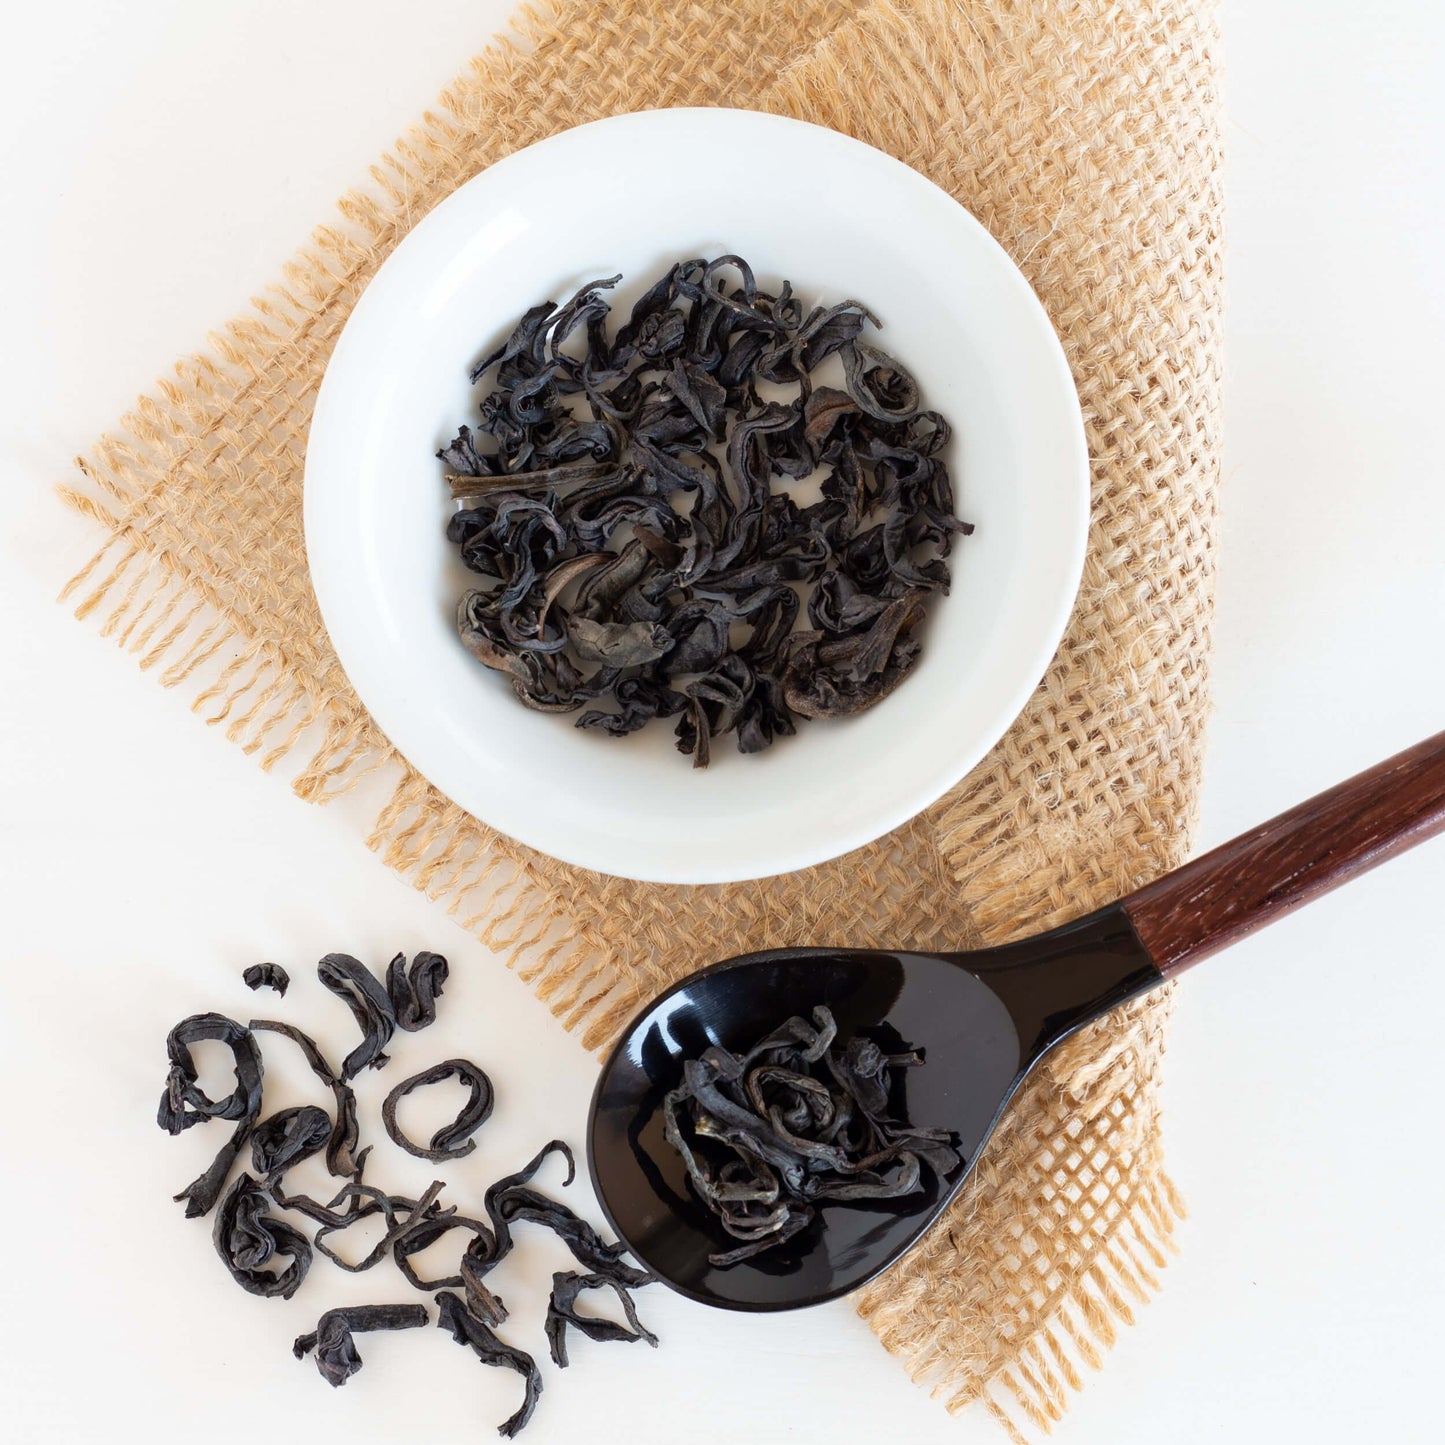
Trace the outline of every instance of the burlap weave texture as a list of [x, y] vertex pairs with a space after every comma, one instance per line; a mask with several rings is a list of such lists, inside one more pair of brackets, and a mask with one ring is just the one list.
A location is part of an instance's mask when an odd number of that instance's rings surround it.
[[[204, 354], [186, 359], [82, 463], [89, 483], [66, 495], [106, 529], [104, 546], [70, 589], [104, 627], [268, 767], [289, 760], [301, 796], [323, 802], [375, 768], [396, 778], [370, 846], [512, 960], [558, 1017], [601, 1046], [641, 1001], [701, 959], [796, 942], [956, 947], [1017, 936], [1096, 907], [1183, 859], [1194, 821], [1207, 690], [1219, 428], [1220, 209], [1213, 0], [722, 0], [712, 4], [579, 0], [517, 21], [520, 42], [484, 53], [291, 265]], [[335, 661], [310, 589], [301, 532], [301, 468], [311, 407], [332, 343], [373, 271], [421, 214], [489, 162], [561, 128], [617, 112], [662, 106], [723, 104], [775, 111], [841, 129], [910, 163], [965, 203], [1022, 266], [1060, 334], [1080, 393], [1093, 468], [1092, 540], [1077, 610], [1049, 674], [1005, 739], [952, 795], [881, 842], [802, 875], [718, 888], [662, 888], [589, 874], [533, 854], [459, 811], [400, 761], [365, 713]], [[1164, 1264], [1179, 1206], [1162, 1168], [1157, 1092], [1168, 1000], [1139, 1003], [1065, 1047], [1013, 1107], [968, 1188], [921, 1248], [858, 1299], [881, 1340], [955, 1409], [980, 1398], [1015, 1431], [1050, 1425]]]

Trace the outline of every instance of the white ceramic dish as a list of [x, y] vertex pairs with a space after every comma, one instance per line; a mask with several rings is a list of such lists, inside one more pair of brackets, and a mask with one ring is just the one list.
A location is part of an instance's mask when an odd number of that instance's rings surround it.
[[[887, 155], [828, 130], [762, 113], [676, 109], [617, 117], [574, 129], [504, 159], [470, 181], [423, 219], [379, 270], [338, 340], [318, 398], [305, 461], [305, 526], [310, 571], [332, 643], [361, 698], [398, 750], [456, 804], [531, 847], [591, 869], [660, 882], [705, 883], [760, 877], [811, 865], [877, 838], [935, 800], [971, 769], [1006, 730], [1043, 674], [1064, 629], [1080, 579], [1088, 516], [1087, 458], [1076, 394], [1059, 343], [1030, 287], [989, 233], [943, 191]], [[574, 729], [571, 718], [529, 712], [459, 645], [453, 618], [469, 577], [442, 532], [450, 508], [434, 453], [475, 410], [467, 369], [528, 305], [620, 270], [615, 316], [674, 258], [731, 252], [746, 256], [765, 285], [790, 278], [806, 303], [859, 297], [885, 321], [879, 343], [906, 364], [956, 432], [948, 457], [961, 514], [978, 529], [954, 548], [952, 592], [933, 606], [915, 673], [879, 707], [852, 719], [810, 723], [763, 754], [743, 757], [719, 738], [708, 770], [693, 770], [663, 723], [621, 741]]]

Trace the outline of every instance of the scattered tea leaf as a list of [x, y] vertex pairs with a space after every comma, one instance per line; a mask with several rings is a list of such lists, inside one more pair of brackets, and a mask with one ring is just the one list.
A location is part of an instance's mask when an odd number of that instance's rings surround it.
[[293, 1346], [294, 1357], [301, 1359], [315, 1349], [318, 1372], [334, 1387], [339, 1387], [361, 1368], [363, 1362], [354, 1342], [353, 1335], [361, 1332], [410, 1329], [424, 1326], [429, 1322], [426, 1308], [419, 1304], [356, 1306], [328, 1310], [321, 1315], [316, 1330], [297, 1337]]
[[[553, 1287], [548, 1306], [545, 1329], [553, 1361], [561, 1368], [567, 1368], [566, 1328], [569, 1324], [579, 1329], [591, 1340], [633, 1342], [643, 1339], [656, 1349], [658, 1338], [640, 1322], [629, 1289], [614, 1278], [576, 1272], [558, 1272], [553, 1274]], [[604, 1318], [579, 1313], [576, 1307], [577, 1298], [583, 1291], [610, 1287], [619, 1299], [630, 1329]]]
[[[430, 1294], [443, 1289], [460, 1289], [467, 1286], [462, 1272], [432, 1280], [424, 1280], [416, 1273], [411, 1257], [424, 1251], [452, 1230], [465, 1229], [474, 1235], [490, 1233], [486, 1223], [453, 1213], [443, 1213], [424, 1219], [402, 1236], [395, 1239], [392, 1246], [393, 1260], [410, 1284], [419, 1290]], [[482, 1312], [489, 1323], [500, 1323], [505, 1317], [505, 1309], [494, 1319], [489, 1312]]]
[[[223, 1197], [213, 1225], [213, 1244], [231, 1275], [242, 1288], [258, 1296], [289, 1299], [303, 1283], [313, 1258], [310, 1242], [294, 1227], [270, 1213], [271, 1199], [261, 1184], [244, 1171], [233, 1183]], [[279, 1256], [290, 1258], [291, 1263], [280, 1272], [265, 1268]]]
[[354, 1091], [332, 1069], [313, 1040], [303, 1032], [286, 1023], [270, 1020], [251, 1020], [249, 1027], [254, 1031], [275, 1032], [288, 1038], [300, 1048], [314, 1074], [332, 1090], [337, 1105], [326, 1153], [327, 1169], [333, 1176], [354, 1179], [359, 1177], [366, 1151], [356, 1152], [359, 1138]]
[[[439, 1201], [445, 1185], [437, 1179], [416, 1199], [362, 1180], [370, 1148], [360, 1148], [355, 1095], [348, 1081], [361, 1069], [386, 1063], [384, 1049], [397, 1027], [413, 1031], [432, 1024], [449, 967], [443, 956], [422, 952], [408, 966], [402, 954], [392, 960], [383, 984], [353, 957], [331, 953], [317, 965], [322, 984], [348, 1004], [363, 1037], [337, 1072], [310, 1036], [287, 1022], [254, 1018], [247, 1027], [218, 1013], [198, 1014], [182, 1020], [166, 1038], [170, 1064], [156, 1119], [172, 1135], [213, 1118], [235, 1122], [236, 1130], [206, 1172], [183, 1192], [189, 1217], [215, 1210], [212, 1245], [237, 1284], [256, 1296], [292, 1298], [303, 1282], [317, 1253], [351, 1274], [372, 1269], [388, 1255], [413, 1288], [436, 1295], [440, 1325], [488, 1364], [513, 1369], [527, 1382], [522, 1407], [498, 1429], [508, 1437], [522, 1429], [534, 1411], [543, 1383], [534, 1358], [494, 1334], [509, 1312], [485, 1279], [512, 1249], [515, 1223], [537, 1223], [555, 1232], [584, 1268], [555, 1274], [545, 1328], [554, 1360], [565, 1366], [569, 1325], [598, 1340], [656, 1339], [638, 1320], [630, 1291], [652, 1281], [651, 1275], [624, 1262], [625, 1246], [607, 1242], [572, 1210], [533, 1187], [531, 1181], [552, 1153], [566, 1159], [568, 1186], [575, 1176], [575, 1158], [566, 1143], [554, 1139], [520, 1170], [497, 1181], [484, 1195], [484, 1219], [469, 1218]], [[493, 1085], [484, 1071], [466, 1059], [448, 1059], [403, 1081], [389, 1093], [382, 1110], [387, 1133], [409, 1153], [431, 1159], [461, 1158], [475, 1149], [472, 1136], [493, 1110]], [[318, 1370], [334, 1387], [345, 1383], [363, 1364], [353, 1336], [364, 1331], [415, 1328], [427, 1322], [425, 1305], [362, 1305], [328, 1310], [292, 1346], [298, 1359], [314, 1351]], [[286, 1106], [261, 1119], [264, 1068], [257, 1034], [276, 1033], [290, 1039], [335, 1099], [335, 1116], [314, 1104]], [[454, 1121], [436, 1130], [426, 1149], [406, 1139], [396, 1121], [399, 1102], [416, 1088], [450, 1078], [468, 1085], [468, 1098]], [[200, 1086], [191, 1045], [216, 1040], [231, 1050], [236, 1087], [215, 1100]], [[324, 1150], [329, 1173], [345, 1182], [326, 1202], [283, 1188], [287, 1171]], [[456, 1273], [430, 1280], [419, 1274], [415, 1258], [456, 1229], [468, 1235]], [[339, 1256], [328, 1241], [368, 1220], [381, 1230], [363, 1256], [352, 1263]], [[614, 1289], [628, 1325], [580, 1313], [576, 1301], [585, 1290]], [[568, 585], [610, 572], [614, 584], [632, 566], [609, 563], [574, 569]], [[684, 374], [683, 381], [703, 415], [714, 399], [706, 384]], [[226, 1187], [229, 1170], [249, 1140], [252, 1173], [243, 1171]], [[316, 1227], [312, 1240], [278, 1213], [291, 1210]]]
[[325, 1111], [313, 1105], [284, 1108], [255, 1125], [251, 1138], [252, 1167], [258, 1175], [267, 1178], [278, 1177], [293, 1165], [321, 1151], [329, 1143], [333, 1124]]
[[[419, 1201], [407, 1200], [364, 1184], [354, 1183], [344, 1186], [329, 1207], [333, 1209], [342, 1198], [364, 1201], [337, 1222], [326, 1222], [313, 1238], [316, 1249], [348, 1273], [361, 1273], [373, 1267], [392, 1250], [394, 1244], [423, 1223], [432, 1204], [445, 1186], [442, 1181], [434, 1181]], [[359, 1221], [379, 1214], [383, 1214], [387, 1230], [362, 1259], [353, 1263], [341, 1258], [324, 1241], [329, 1235], [346, 1230]], [[405, 1218], [397, 1217], [404, 1212]]]
[[269, 987], [284, 997], [290, 982], [289, 975], [283, 966], [273, 963], [268, 962], [249, 966], [243, 972], [243, 981], [247, 987], [254, 991], [264, 987]]
[[[383, 1105], [384, 1127], [392, 1141], [413, 1156], [435, 1162], [465, 1157], [475, 1150], [475, 1140], [470, 1137], [491, 1115], [494, 1100], [493, 1089], [488, 1075], [476, 1065], [464, 1059], [450, 1059], [422, 1071], [398, 1084], [387, 1096]], [[417, 1088], [450, 1079], [455, 1077], [469, 1086], [469, 1097], [453, 1122], [436, 1130], [426, 1147], [415, 1144], [401, 1130], [396, 1117], [399, 1102]]]
[[500, 1257], [496, 1252], [495, 1236], [478, 1234], [469, 1244], [463, 1255], [460, 1269], [461, 1281], [468, 1309], [490, 1326], [501, 1325], [508, 1317], [509, 1311], [502, 1298], [485, 1283], [484, 1277], [495, 1265]]
[[561, 1140], [552, 1140], [520, 1170], [494, 1183], [484, 1195], [484, 1208], [492, 1227], [490, 1235], [474, 1237], [463, 1257], [462, 1270], [469, 1290], [509, 1253], [513, 1243], [511, 1225], [521, 1222], [537, 1223], [555, 1233], [587, 1270], [625, 1288], [636, 1288], [652, 1281], [651, 1274], [623, 1263], [626, 1246], [620, 1242], [607, 1244], [594, 1228], [565, 1205], [530, 1187], [530, 1181], [554, 1152], [565, 1159], [569, 1170], [563, 1187], [570, 1185], [575, 1175], [575, 1161], [571, 1149]]
[[469, 1346], [484, 1364], [512, 1369], [523, 1376], [526, 1382], [524, 1401], [519, 1410], [497, 1427], [503, 1437], [513, 1438], [530, 1420], [543, 1388], [541, 1375], [532, 1356], [500, 1340], [489, 1326], [469, 1310], [461, 1297], [451, 1292], [442, 1292], [435, 1297], [439, 1308], [438, 1326], [449, 1332], [457, 1343]]
[[[238, 1120], [236, 1129], [205, 1172], [174, 1197], [186, 1201], [186, 1216], [193, 1218], [208, 1214], [219, 1196], [231, 1168], [253, 1129], [261, 1107], [263, 1066], [259, 1049], [250, 1030], [233, 1020], [214, 1012], [190, 1016], [174, 1026], [166, 1041], [170, 1065], [157, 1116], [158, 1125], [174, 1135], [202, 1121], [213, 1119]], [[211, 1100], [197, 1084], [198, 1073], [188, 1045], [204, 1040], [221, 1042], [232, 1051], [236, 1088], [220, 1100]]]
[[447, 959], [439, 954], [423, 951], [415, 956], [409, 968], [405, 964], [405, 954], [398, 953], [387, 967], [386, 986], [397, 1027], [409, 1032], [420, 1030], [436, 1021], [436, 1000], [441, 996], [449, 971]]
[[342, 1062], [341, 1079], [348, 1082], [365, 1067], [381, 1068], [389, 1059], [383, 1051], [395, 1029], [397, 1021], [389, 995], [369, 969], [352, 956], [333, 952], [318, 962], [317, 971], [321, 983], [349, 1007], [363, 1035], [363, 1040]]

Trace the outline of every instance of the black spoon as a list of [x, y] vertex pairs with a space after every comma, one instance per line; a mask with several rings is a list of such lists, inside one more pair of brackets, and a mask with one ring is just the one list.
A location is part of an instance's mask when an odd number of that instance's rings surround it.
[[[1178, 869], [1119, 902], [1048, 933], [1002, 947], [952, 954], [806, 948], [753, 954], [705, 968], [667, 991], [632, 1022], [604, 1065], [592, 1104], [588, 1143], [593, 1182], [611, 1225], [645, 1266], [671, 1287], [702, 1303], [748, 1311], [781, 1310], [819, 1303], [858, 1288], [909, 1249], [960, 1187], [1012, 1095], [1043, 1055], [1082, 1026], [1253, 930], [1445, 828], [1445, 733], [1441, 733]], [[886, 1207], [824, 1205], [816, 1223], [795, 1240], [728, 1268], [713, 1268], [707, 1256], [732, 1244], [689, 1191], [680, 1157], [663, 1138], [660, 1101], [681, 1076], [681, 1063], [713, 1043], [742, 1051], [792, 1015], [807, 1017], [818, 1003], [833, 1010], [841, 1038], [866, 1031], [890, 1048], [921, 1047], [927, 1063], [907, 1073], [907, 1106], [913, 1123], [956, 1130], [963, 1162], [947, 1178], [928, 1177], [930, 1189]]]

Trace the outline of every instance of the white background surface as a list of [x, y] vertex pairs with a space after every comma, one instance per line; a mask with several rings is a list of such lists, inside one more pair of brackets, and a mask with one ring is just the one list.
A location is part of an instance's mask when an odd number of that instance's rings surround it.
[[[463, 1048], [497, 1067], [504, 1097], [473, 1158], [445, 1173], [474, 1187], [527, 1152], [556, 1118], [580, 1121], [594, 1066], [520, 983], [359, 845], [360, 807], [308, 808], [51, 599], [92, 538], [48, 493], [69, 460], [172, 360], [229, 316], [506, 13], [500, 0], [114, 3], [73, 0], [13, 10], [3, 56], [0, 401], [7, 503], [0, 553], [1, 1236], [0, 1435], [22, 1441], [251, 1440], [257, 1427], [297, 1440], [477, 1442], [513, 1407], [517, 1383], [429, 1333], [362, 1340], [367, 1370], [333, 1393], [286, 1348], [324, 1302], [370, 1294], [365, 1275], [281, 1304], [245, 1297], [220, 1276], [205, 1231], [166, 1199], [209, 1155], [204, 1129], [172, 1142], [152, 1125], [165, 1027], [188, 1008], [249, 1009], [238, 970], [263, 956], [293, 964], [298, 981], [280, 1012], [340, 1043], [349, 1025], [307, 967], [324, 950], [343, 947], [378, 963], [397, 948], [438, 947], [455, 961], [438, 1031], [403, 1040], [399, 1069]], [[1445, 13], [1428, 1], [1239, 0], [1229, 12], [1229, 440], [1213, 721], [1202, 843], [1212, 843], [1440, 727], [1445, 719], [1445, 487], [1441, 459], [1445, 109]], [[1079, 1400], [1062, 1437], [1074, 1445], [1135, 1441], [1436, 1440], [1444, 1281], [1437, 1020], [1445, 1010], [1439, 916], [1445, 845], [1435, 842], [1208, 964], [1183, 987], [1166, 1088], [1172, 1168], [1193, 1209], [1165, 1286]], [[757, 1440], [998, 1440], [986, 1419], [951, 1420], [914, 1387], [845, 1307], [763, 1321], [708, 1314], [656, 1290], [642, 1298], [664, 1350], [577, 1343], [570, 1373], [553, 1372], [529, 1441], [722, 1439], [744, 1379]], [[522, 1303], [552, 1257], [533, 1242], [499, 1283], [518, 1308], [517, 1340], [536, 1334], [541, 1312]]]

